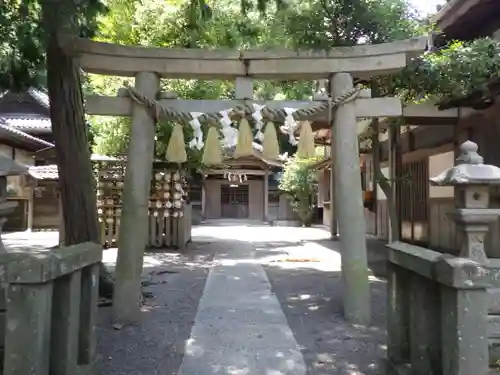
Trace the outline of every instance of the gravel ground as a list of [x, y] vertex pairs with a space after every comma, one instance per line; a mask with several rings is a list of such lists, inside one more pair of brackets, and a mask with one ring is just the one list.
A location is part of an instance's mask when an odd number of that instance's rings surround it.
[[[383, 362], [385, 355], [385, 281], [372, 277], [371, 289], [372, 297], [372, 327], [355, 327], [345, 322], [342, 316], [342, 292], [339, 272], [327, 272], [308, 267], [304, 264], [299, 268], [283, 268], [269, 263], [265, 268], [273, 290], [281, 304], [296, 340], [301, 348], [308, 371], [307, 375], [356, 374], [378, 375], [384, 373]], [[374, 274], [380, 275], [384, 269], [384, 260], [383, 253], [378, 252], [375, 244], [369, 258]], [[335, 242], [323, 241], [322, 245], [335, 248]]]
[[153, 298], [147, 299], [142, 310], [141, 322], [134, 326], [126, 326], [119, 330], [113, 329], [110, 308], [100, 308], [100, 324], [98, 328], [98, 352], [102, 356], [102, 360], [99, 373], [109, 375], [175, 375], [182, 361], [185, 342], [189, 337], [208, 273], [215, 248], [213, 244], [198, 244], [193, 245], [184, 257], [174, 253], [149, 254], [144, 264], [148, 265], [144, 273], [144, 281], [150, 284], [144, 290], [153, 294]]

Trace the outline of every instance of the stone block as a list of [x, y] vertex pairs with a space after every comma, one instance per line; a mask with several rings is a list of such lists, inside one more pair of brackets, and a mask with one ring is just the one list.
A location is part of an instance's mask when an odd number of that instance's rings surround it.
[[26, 252], [0, 254], [0, 282], [21, 284], [24, 283], [44, 283], [101, 261], [102, 257], [102, 246], [88, 241], [87, 243], [47, 250]]

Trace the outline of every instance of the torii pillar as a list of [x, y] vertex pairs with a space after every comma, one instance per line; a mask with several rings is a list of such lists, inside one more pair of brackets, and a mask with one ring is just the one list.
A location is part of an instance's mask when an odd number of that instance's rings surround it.
[[[113, 315], [117, 323], [125, 324], [137, 321], [139, 317], [142, 301], [141, 278], [144, 252], [147, 241], [148, 229], [148, 208], [154, 152], [155, 121], [145, 107], [141, 104], [133, 103], [132, 110], [132, 121], [123, 194], [123, 205], [118, 243], [118, 254], [115, 275], [116, 282], [114, 286], [113, 301]], [[135, 86], [137, 90], [150, 98], [156, 98], [160, 85], [159, 75], [151, 72], [139, 72], [135, 78]]]
[[[357, 133], [356, 106], [354, 100], [336, 107], [334, 114], [335, 118], [332, 132], [335, 155], [331, 155], [334, 161], [332, 167], [335, 177], [335, 207], [339, 231], [342, 266], [342, 277], [345, 288], [344, 301], [344, 313], [346, 320], [352, 323], [364, 325], [369, 325], [371, 319], [366, 238], [366, 226], [362, 198], [362, 190], [359, 163], [359, 149]], [[331, 76], [331, 97], [335, 98], [353, 89], [353, 80], [350, 73], [338, 73]]]

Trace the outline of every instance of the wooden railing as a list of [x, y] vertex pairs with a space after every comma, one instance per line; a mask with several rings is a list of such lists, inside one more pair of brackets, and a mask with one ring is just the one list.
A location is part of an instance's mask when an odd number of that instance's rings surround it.
[[387, 328], [388, 334], [387, 351], [390, 373], [396, 374], [428, 375], [432, 374], [453, 375], [465, 374], [486, 375], [489, 370], [489, 364], [494, 364], [494, 354], [489, 348], [492, 327], [488, 313], [490, 302], [488, 290], [492, 285], [500, 268], [484, 266], [468, 258], [455, 257], [404, 243], [397, 242], [389, 245], [388, 284]]
[[3, 375], [70, 375], [92, 373], [97, 361], [96, 350], [96, 336], [99, 266], [102, 256], [102, 249], [100, 245], [92, 243], [83, 243], [78, 245], [43, 251], [28, 251], [0, 254], [0, 281], [5, 287], [5, 309], [3, 361]]

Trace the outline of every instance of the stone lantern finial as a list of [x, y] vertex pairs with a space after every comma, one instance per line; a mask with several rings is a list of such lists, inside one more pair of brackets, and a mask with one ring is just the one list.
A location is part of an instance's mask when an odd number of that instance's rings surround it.
[[461, 154], [456, 160], [455, 166], [446, 170], [437, 176], [430, 179], [431, 184], [440, 186], [478, 185], [485, 185], [500, 184], [500, 168], [492, 165], [483, 164], [483, 158], [478, 153], [478, 147], [476, 143], [470, 141], [466, 141], [460, 146]]
[[457, 233], [461, 237], [458, 242], [460, 246], [460, 256], [482, 263], [487, 263], [487, 258], [484, 246], [484, 239], [491, 223], [495, 222], [500, 214], [500, 209], [489, 209], [490, 186], [500, 184], [500, 168], [492, 165], [483, 164], [483, 158], [478, 153], [478, 144], [467, 140], [460, 146], [461, 154], [456, 160], [456, 164], [430, 180], [431, 184], [439, 186], [455, 186], [456, 209], [450, 215], [457, 225]]
[[484, 159], [478, 153], [478, 146], [475, 142], [467, 141], [460, 146], [461, 155], [456, 159], [457, 164], [471, 164], [476, 165], [483, 164]]

